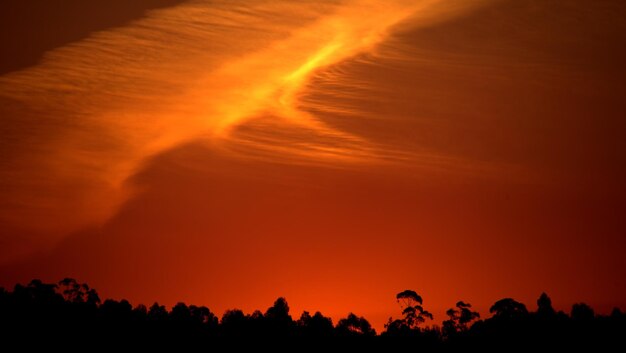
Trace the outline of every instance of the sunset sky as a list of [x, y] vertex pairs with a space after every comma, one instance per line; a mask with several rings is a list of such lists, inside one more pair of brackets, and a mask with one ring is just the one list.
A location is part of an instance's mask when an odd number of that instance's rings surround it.
[[279, 295], [287, 298], [296, 319], [303, 310], [320, 311], [336, 320], [352, 312], [366, 317], [380, 331], [389, 317], [401, 316], [394, 294], [408, 288], [420, 293], [438, 325], [458, 300], [472, 303], [485, 318], [491, 303], [510, 296], [535, 310], [538, 296], [547, 291], [557, 309], [568, 311], [574, 302], [585, 302], [602, 314], [616, 306], [626, 310], [626, 18], [626, 2], [619, 0], [301, 0], [89, 0], [2, 0], [0, 10], [0, 287], [39, 278], [52, 282], [68, 276], [97, 288], [102, 297], [125, 298], [136, 304], [157, 302], [170, 306], [179, 301], [206, 306], [220, 316], [226, 309], [265, 310]]

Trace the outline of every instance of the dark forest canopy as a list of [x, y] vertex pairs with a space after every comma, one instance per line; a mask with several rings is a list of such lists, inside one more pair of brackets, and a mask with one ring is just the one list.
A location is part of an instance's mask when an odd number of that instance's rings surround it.
[[105, 346], [129, 345], [147, 347], [167, 346], [192, 347], [209, 342], [230, 344], [234, 347], [239, 346], [270, 344], [274, 347], [287, 347], [294, 342], [307, 343], [306, 347], [331, 348], [330, 344], [348, 344], [352, 347], [399, 348], [408, 344], [437, 350], [488, 349], [553, 347], [557, 348], [589, 346], [624, 351], [626, 334], [626, 314], [617, 308], [608, 316], [596, 315], [591, 307], [583, 303], [574, 304], [569, 314], [555, 311], [547, 294], [542, 293], [537, 302], [537, 310], [532, 312], [522, 303], [506, 298], [496, 301], [490, 309], [491, 318], [482, 319], [469, 303], [459, 301], [448, 312], [442, 327], [425, 325], [426, 320], [432, 320], [434, 316], [424, 309], [422, 297], [412, 290], [406, 290], [397, 294], [402, 316], [396, 319], [390, 318], [383, 332], [377, 334], [365, 318], [351, 313], [334, 324], [332, 319], [319, 312], [311, 313], [305, 311], [296, 319], [292, 318], [287, 300], [281, 297], [264, 311], [257, 310], [249, 315], [238, 309], [227, 310], [220, 319], [207, 307], [178, 303], [169, 310], [158, 304], [133, 306], [126, 300], [101, 300], [95, 289], [67, 277], [55, 285], [35, 280], [26, 285], [17, 284], [11, 292], [0, 287], [0, 331], [3, 344], [45, 345], [49, 342], [90, 342]]

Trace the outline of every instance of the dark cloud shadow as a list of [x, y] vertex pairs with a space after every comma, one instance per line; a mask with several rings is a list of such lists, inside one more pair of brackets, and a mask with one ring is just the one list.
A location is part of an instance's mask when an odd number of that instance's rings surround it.
[[0, 75], [36, 64], [45, 52], [78, 40], [87, 37], [90, 33], [108, 28], [122, 25], [144, 15], [147, 10], [175, 5], [184, 0], [92, 0], [88, 1], [80, 0], [5, 0], [0, 2]]

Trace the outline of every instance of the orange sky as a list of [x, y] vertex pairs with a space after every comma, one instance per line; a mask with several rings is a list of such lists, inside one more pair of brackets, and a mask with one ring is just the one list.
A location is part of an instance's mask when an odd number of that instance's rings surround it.
[[626, 307], [626, 219], [626, 132], [625, 5], [619, 0], [542, 2], [529, 0], [423, 1], [186, 1], [164, 0], [81, 2], [66, 0], [56, 8], [7, 0], [1, 6], [0, 69], [0, 286], [37, 277], [51, 282], [70, 275], [98, 289], [103, 296], [172, 305], [178, 300], [205, 305], [220, 315], [227, 308], [266, 309], [278, 295], [287, 297], [296, 318], [302, 310], [320, 310], [336, 319], [351, 311], [367, 317], [379, 331], [388, 317], [400, 315], [394, 294], [407, 288], [419, 292], [438, 323], [458, 300], [470, 301], [484, 316], [492, 302], [509, 295], [533, 308], [541, 291], [546, 291], [559, 309], [568, 310], [573, 302], [584, 301], [604, 313], [614, 306]]

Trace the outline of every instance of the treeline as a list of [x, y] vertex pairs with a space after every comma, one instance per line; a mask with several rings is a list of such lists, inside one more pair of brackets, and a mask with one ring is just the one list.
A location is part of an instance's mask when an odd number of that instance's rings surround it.
[[[126, 300], [117, 301], [109, 299], [102, 301], [95, 290], [68, 277], [56, 285], [34, 280], [26, 285], [17, 284], [11, 292], [0, 287], [0, 338], [4, 347], [17, 345], [26, 348], [46, 347], [54, 343], [63, 343], [66, 350], [131, 347], [148, 349], [169, 347], [194, 349], [198, 347], [221, 350], [226, 344], [229, 349], [249, 347], [299, 350], [344, 348], [353, 350], [358, 349], [450, 351], [471, 349], [492, 350], [544, 349], [578, 349], [582, 347], [626, 351], [626, 315], [616, 308], [609, 316], [596, 315], [591, 307], [583, 303], [575, 304], [569, 314], [555, 311], [548, 296], [544, 292], [537, 301], [537, 310], [531, 313], [524, 304], [508, 298], [497, 301], [490, 309], [491, 317], [483, 320], [470, 304], [460, 301], [447, 312], [447, 318], [440, 327], [425, 324], [434, 318], [424, 307], [422, 297], [410, 289], [396, 295], [401, 308], [401, 317], [388, 321], [383, 332], [377, 334], [366, 319], [351, 313], [334, 324], [332, 320], [319, 312], [303, 312], [298, 319], [292, 318], [287, 301], [280, 297], [264, 312], [258, 310], [249, 315], [237, 309], [228, 310], [219, 318], [206, 307], [179, 303], [170, 310], [156, 303], [149, 307], [142, 305], [133, 306]], [[79, 343], [91, 345], [83, 348]]]

